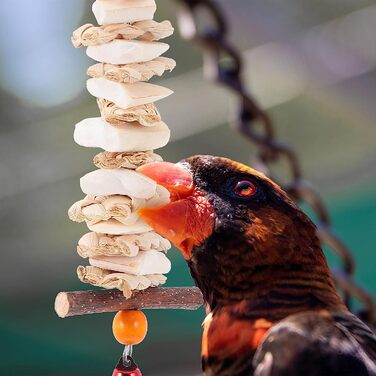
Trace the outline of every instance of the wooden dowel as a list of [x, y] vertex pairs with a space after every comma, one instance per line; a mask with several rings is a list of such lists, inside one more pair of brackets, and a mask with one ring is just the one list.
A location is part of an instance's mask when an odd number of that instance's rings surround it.
[[71, 292], [60, 292], [55, 299], [55, 310], [58, 316], [62, 318], [81, 315], [110, 312], [115, 312], [120, 310], [145, 309], [173, 309], [196, 310], [203, 304], [203, 298], [199, 289], [195, 287], [190, 288], [150, 288], [146, 290], [135, 293], [130, 299], [126, 299], [120, 290], [98, 290]]

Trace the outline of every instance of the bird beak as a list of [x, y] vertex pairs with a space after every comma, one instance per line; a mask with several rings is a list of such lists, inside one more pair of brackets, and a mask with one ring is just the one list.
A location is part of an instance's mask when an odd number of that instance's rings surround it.
[[168, 239], [182, 252], [184, 257], [189, 260], [193, 247], [200, 245], [212, 232], [214, 227], [214, 210], [203, 193], [194, 186], [192, 174], [183, 165], [164, 162], [157, 162], [141, 166], [137, 171], [150, 178], [160, 185], [164, 186], [170, 193], [171, 202], [161, 207], [153, 208], [143, 208], [138, 211], [140, 217], [162, 236]]

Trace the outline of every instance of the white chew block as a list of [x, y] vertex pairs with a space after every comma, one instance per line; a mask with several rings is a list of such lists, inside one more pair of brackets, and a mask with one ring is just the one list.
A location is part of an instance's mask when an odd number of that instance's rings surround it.
[[92, 9], [99, 25], [117, 23], [132, 23], [137, 21], [153, 19], [156, 9], [156, 5], [155, 0], [96, 0], [93, 4]]
[[109, 152], [133, 152], [158, 149], [166, 145], [170, 138], [170, 130], [164, 122], [160, 122], [156, 125], [152, 127], [144, 127], [140, 125], [133, 125], [129, 123], [126, 125], [114, 126], [106, 123], [101, 117], [89, 118], [82, 121], [75, 126], [74, 137], [75, 142], [80, 145], [86, 147], [90, 147], [101, 148]]
[[92, 225], [88, 223], [88, 228], [95, 233], [111, 235], [121, 235], [140, 234], [154, 230], [150, 226], [140, 219], [132, 225], [125, 225], [113, 219], [111, 219], [106, 221], [102, 221]]
[[171, 269], [171, 263], [165, 254], [154, 250], [148, 251], [140, 251], [137, 256], [132, 257], [124, 256], [100, 256], [89, 258], [89, 264], [103, 269], [136, 275], [161, 274], [167, 274]]
[[92, 78], [87, 81], [87, 88], [90, 94], [98, 98], [106, 99], [114, 103], [121, 108], [125, 109], [155, 102], [172, 94], [174, 92], [167, 88], [161, 86], [143, 82], [139, 82], [131, 84], [127, 84], [119, 83], [102, 78]]
[[134, 198], [149, 199], [153, 197], [156, 193], [157, 184], [151, 179], [133, 170], [123, 169], [97, 169], [83, 176], [80, 180], [80, 185], [83, 192], [88, 195], [95, 196], [126, 195]]
[[129, 41], [127, 40], [116, 39], [112, 41], [104, 44], [102, 44], [88, 47], [86, 51], [87, 55], [94, 60], [102, 63], [119, 64], [125, 64], [140, 63], [150, 61], [160, 56], [169, 49], [169, 45], [165, 43], [159, 42], [138, 41], [134, 40]]

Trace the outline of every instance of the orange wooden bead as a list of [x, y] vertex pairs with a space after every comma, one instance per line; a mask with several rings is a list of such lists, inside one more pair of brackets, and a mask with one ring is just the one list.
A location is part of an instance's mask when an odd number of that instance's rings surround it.
[[126, 311], [120, 311], [116, 314], [114, 318], [112, 327], [114, 336], [118, 342], [124, 345], [135, 345], [141, 343], [144, 339], [147, 333], [148, 327], [147, 319], [144, 313], [136, 310], [132, 311], [128, 310]]

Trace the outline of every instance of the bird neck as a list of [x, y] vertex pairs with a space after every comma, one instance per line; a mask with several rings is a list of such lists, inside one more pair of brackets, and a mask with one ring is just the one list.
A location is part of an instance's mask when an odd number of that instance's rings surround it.
[[235, 254], [228, 256], [228, 249], [225, 257], [218, 251], [212, 259], [205, 264], [203, 271], [195, 265], [203, 266], [203, 262], [199, 260], [201, 255], [196, 252], [197, 262], [190, 264], [191, 273], [202, 292], [209, 312], [221, 307], [240, 304], [243, 310], [247, 312], [247, 317], [257, 319], [262, 318], [272, 321], [278, 321], [292, 314], [308, 310], [342, 310], [346, 309], [336, 290], [332, 276], [321, 248], [316, 247], [314, 252], [300, 252], [298, 256], [292, 253], [288, 258], [278, 260], [266, 257], [261, 254], [255, 255], [251, 262], [247, 256], [243, 260], [240, 256], [248, 254], [244, 252], [237, 252], [237, 262], [231, 262]]
[[271, 321], [278, 321], [290, 315], [304, 311], [313, 310], [342, 310], [346, 309], [335, 288], [329, 268], [315, 265], [296, 265], [292, 264], [287, 266], [277, 265], [259, 265], [252, 270], [243, 281], [238, 280], [236, 285], [232, 284], [225, 285], [221, 282], [218, 284], [208, 281], [203, 289], [205, 299], [211, 312], [218, 307], [232, 305], [240, 305], [249, 318], [258, 319], [262, 318]]
[[[249, 315], [256, 319], [263, 318], [272, 322], [280, 320], [290, 315], [304, 311], [313, 310], [341, 310], [346, 309], [335, 288], [334, 283], [329, 268], [322, 265], [297, 265], [292, 264], [288, 265], [264, 265], [256, 267], [248, 280], [253, 287], [245, 295], [245, 300], [242, 304]], [[238, 304], [230, 292], [230, 302], [220, 302], [220, 304]]]

